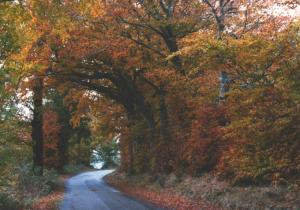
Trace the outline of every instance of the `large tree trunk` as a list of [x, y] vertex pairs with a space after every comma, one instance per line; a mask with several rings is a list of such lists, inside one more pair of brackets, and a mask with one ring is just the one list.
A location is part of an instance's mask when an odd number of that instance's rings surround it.
[[61, 131], [61, 132], [58, 144], [58, 151], [59, 161], [58, 170], [61, 172], [63, 172], [64, 167], [68, 162], [68, 143], [69, 135], [67, 134], [63, 131]]
[[43, 79], [38, 77], [36, 77], [34, 82], [35, 82], [33, 89], [33, 103], [34, 107], [33, 114], [33, 118], [31, 123], [32, 127], [32, 132], [31, 134], [32, 138], [33, 160], [33, 171], [35, 175], [37, 175], [42, 176], [43, 174]]
[[[132, 174], [134, 173], [134, 142], [135, 138], [129, 137], [131, 138], [126, 140], [128, 140], [128, 164], [127, 173], [131, 175]], [[128, 118], [128, 123], [129, 129], [134, 126], [136, 117], [136, 114], [133, 112], [128, 112], [127, 116]]]
[[171, 171], [171, 166], [169, 165], [170, 161], [173, 157], [172, 152], [170, 149], [171, 139], [169, 121], [169, 117], [167, 107], [165, 100], [165, 96], [163, 92], [162, 92], [159, 97], [160, 97], [160, 111], [159, 115], [160, 123], [160, 140], [161, 138], [160, 147], [164, 148], [164, 152], [157, 156], [157, 166], [159, 166], [159, 172], [167, 173]]
[[164, 142], [168, 143], [170, 140], [170, 136], [168, 131], [169, 127], [169, 120], [167, 107], [165, 101], [165, 97], [162, 93], [162, 95], [160, 95], [160, 133], [163, 140], [163, 142]]
[[129, 158], [128, 162], [129, 160], [128, 165], [128, 169], [127, 173], [130, 175], [132, 175], [134, 172], [134, 159], [133, 144], [133, 140], [129, 140], [128, 151]]
[[57, 107], [56, 109], [59, 114], [59, 123], [61, 126], [59, 134], [58, 151], [58, 171], [63, 172], [65, 166], [68, 164], [69, 160], [68, 148], [69, 140], [72, 135], [73, 129], [71, 125], [70, 126], [71, 115], [70, 111], [65, 107], [63, 100], [67, 92], [61, 95], [58, 92], [54, 99]]
[[63, 172], [64, 167], [68, 164], [69, 160], [68, 149], [69, 140], [72, 134], [72, 128], [69, 123], [70, 117], [69, 113], [64, 113], [63, 116], [60, 116], [60, 121], [59, 119], [60, 125], [62, 125], [59, 137], [58, 148], [59, 163], [58, 170], [61, 172]]

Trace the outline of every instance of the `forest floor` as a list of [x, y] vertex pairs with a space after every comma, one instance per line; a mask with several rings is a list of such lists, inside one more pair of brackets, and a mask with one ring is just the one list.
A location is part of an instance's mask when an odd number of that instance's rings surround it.
[[199, 177], [194, 177], [186, 176], [179, 178], [173, 174], [155, 177], [155, 179], [150, 175], [127, 176], [123, 173], [115, 172], [105, 177], [106, 181], [115, 187], [128, 194], [151, 202], [167, 209], [185, 210], [189, 209], [193, 210], [228, 209], [232, 210], [237, 209], [253, 209], [258, 210], [263, 209], [286, 210], [300, 210], [300, 183], [283, 186], [263, 186], [265, 187], [251, 186], [244, 187], [238, 186], [233, 186], [229, 183], [224, 181], [219, 181], [214, 175], [210, 174], [203, 175]]

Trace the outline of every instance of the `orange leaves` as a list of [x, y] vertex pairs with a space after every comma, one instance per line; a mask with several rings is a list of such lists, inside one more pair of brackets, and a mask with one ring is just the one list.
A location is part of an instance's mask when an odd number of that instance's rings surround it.
[[52, 168], [57, 168], [58, 164], [58, 154], [57, 156], [58, 148], [59, 137], [61, 130], [61, 125], [59, 125], [58, 120], [58, 114], [54, 111], [50, 109], [48, 109], [48, 110], [44, 112], [43, 119], [43, 125], [44, 151], [45, 149], [44, 157], [44, 161], [46, 166]]
[[44, 131], [45, 138], [52, 139], [50, 138], [56, 139], [56, 136], [60, 128], [60, 125], [58, 125], [58, 114], [50, 109], [45, 112], [43, 118], [44, 116], [44, 127], [45, 133]]
[[221, 106], [206, 104], [208, 105], [199, 105], [202, 107], [198, 107], [198, 111], [195, 111], [194, 119], [191, 126], [191, 133], [189, 138], [185, 144], [184, 149], [184, 157], [188, 164], [188, 169], [190, 174], [196, 175], [203, 171], [208, 171], [214, 168], [221, 154], [222, 136], [223, 135], [222, 128], [222, 120], [225, 121], [224, 115], [224, 111]]
[[32, 207], [33, 210], [54, 210], [58, 209], [58, 205], [59, 203], [63, 198], [63, 192], [54, 192], [47, 196], [41, 198], [34, 203]]

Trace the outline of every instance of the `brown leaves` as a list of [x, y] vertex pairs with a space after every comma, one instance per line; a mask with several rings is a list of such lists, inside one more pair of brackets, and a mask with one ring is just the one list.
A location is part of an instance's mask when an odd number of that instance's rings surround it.
[[33, 204], [32, 209], [35, 210], [56, 210], [58, 209], [58, 205], [61, 200], [62, 200], [63, 196], [63, 192], [54, 192], [47, 196], [41, 198]]
[[49, 109], [44, 112], [43, 117], [43, 125], [44, 151], [45, 149], [44, 158], [44, 162], [46, 167], [53, 168], [57, 168], [59, 163], [58, 162], [58, 144], [60, 139], [59, 137], [61, 130], [61, 126], [58, 121], [58, 114], [54, 111], [50, 109]]

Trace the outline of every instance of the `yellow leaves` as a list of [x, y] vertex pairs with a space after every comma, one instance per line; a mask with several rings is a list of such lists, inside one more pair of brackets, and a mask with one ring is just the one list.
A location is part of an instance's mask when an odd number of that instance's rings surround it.
[[89, 10], [90, 12], [91, 17], [96, 18], [103, 17], [103, 16], [105, 13], [105, 9], [103, 3], [105, 1], [101, 1], [97, 0], [95, 1], [91, 1]]
[[[86, 116], [88, 111], [89, 111], [89, 105], [90, 101], [87, 95], [87, 91], [83, 90], [74, 90], [74, 89], [68, 92], [70, 93], [66, 96], [64, 100], [64, 104], [68, 107], [69, 107], [69, 111], [72, 112], [74, 108], [75, 108], [75, 114], [74, 112], [70, 121], [73, 127], [78, 127], [80, 124], [82, 118]], [[73, 107], [74, 105], [75, 103], [77, 107]]]
[[[253, 83], [262, 84], [273, 82], [277, 77], [278, 71], [280, 71], [283, 65], [290, 60], [291, 57], [295, 56], [296, 49], [293, 49], [293, 45], [287, 39], [288, 31], [281, 31], [277, 36], [261, 34], [256, 34], [246, 35], [238, 39], [228, 36], [224, 36], [222, 40], [215, 39], [213, 35], [206, 31], [202, 31], [192, 34], [183, 39], [182, 43], [183, 47], [176, 53], [168, 57], [169, 60], [175, 56], [182, 56], [188, 64], [192, 66], [187, 66], [189, 75], [197, 75], [201, 70], [201, 74], [212, 71], [215, 71], [219, 72], [224, 70], [235, 78], [241, 79], [241, 81], [236, 80], [237, 84]], [[293, 39], [294, 45], [297, 45], [297, 41]]]
[[83, 0], [79, 1], [74, 1], [68, 2], [68, 6], [70, 7], [72, 11], [78, 13], [77, 15], [79, 15], [78, 18], [83, 20], [93, 18], [99, 18], [104, 16], [105, 12], [105, 8], [104, 1], [94, 0]]
[[[297, 137], [299, 135], [296, 126], [299, 120], [298, 107], [299, 100], [290, 93], [294, 90], [289, 86], [282, 87], [277, 85], [275, 86], [265, 86], [253, 87], [246, 89], [233, 91], [229, 93], [226, 103], [230, 124], [224, 128], [225, 137], [235, 148], [235, 152], [230, 156], [226, 155], [222, 160], [228, 163], [235, 174], [235, 181], [242, 179], [249, 178], [254, 181], [259, 181], [264, 180], [273, 181], [277, 180], [276, 176], [286, 176], [283, 172], [289, 170], [294, 167], [295, 159], [290, 156], [292, 151], [298, 154]], [[272, 172], [279, 171], [277, 175]]]
[[210, 49], [217, 46], [217, 45], [221, 43], [217, 40], [213, 38], [213, 34], [208, 32], [196, 32], [186, 37], [182, 42], [182, 44], [186, 47], [184, 47], [176, 54], [183, 55], [190, 55], [194, 53], [199, 53], [204, 54], [208, 53]]
[[210, 31], [200, 31], [190, 35], [183, 39], [181, 43], [184, 47], [183, 47], [175, 54], [170, 56], [169, 59], [177, 55], [179, 55], [187, 59], [193, 66], [197, 66], [197, 68], [190, 70], [189, 73], [193, 74], [197, 74], [197, 71], [201, 70], [205, 72], [210, 71], [221, 71], [225, 69], [227, 65], [227, 61], [229, 56], [231, 56], [228, 45], [228, 41], [224, 40], [219, 40], [215, 39], [213, 33]]
[[261, 65], [265, 63], [266, 63], [267, 59], [274, 53], [271, 52], [275, 51], [277, 46], [271, 41], [267, 40], [264, 40], [264, 38], [248, 37], [245, 38], [240, 40], [235, 40], [233, 39], [229, 40], [229, 45], [232, 47], [230, 47], [234, 52], [236, 57], [234, 61], [240, 65], [247, 66], [255, 64], [257, 65]]

